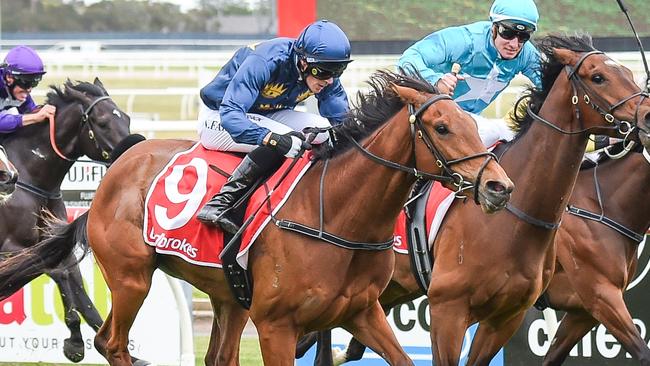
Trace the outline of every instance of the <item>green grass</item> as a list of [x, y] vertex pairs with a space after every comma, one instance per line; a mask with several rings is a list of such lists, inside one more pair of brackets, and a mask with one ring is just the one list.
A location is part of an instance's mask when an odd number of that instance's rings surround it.
[[[262, 364], [261, 352], [257, 338], [246, 337], [241, 339], [240, 352], [240, 366], [257, 366]], [[194, 339], [195, 361], [196, 359], [195, 366], [204, 365], [204, 359], [207, 349], [209, 340], [209, 336], [197, 336]], [[0, 363], [3, 366], [23, 366], [30, 365], [53, 366], [62, 366], [70, 364], [38, 363]]]
[[[262, 364], [261, 352], [257, 338], [246, 337], [241, 339], [240, 350], [240, 366], [257, 366]], [[204, 365], [203, 359], [206, 352], [209, 340], [209, 336], [202, 336], [198, 337], [195, 337], [195, 349], [196, 365]]]

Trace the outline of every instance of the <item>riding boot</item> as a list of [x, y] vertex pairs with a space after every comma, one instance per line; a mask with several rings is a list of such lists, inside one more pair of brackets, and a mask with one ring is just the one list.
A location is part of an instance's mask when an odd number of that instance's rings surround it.
[[231, 216], [231, 210], [235, 203], [246, 194], [251, 187], [260, 179], [265, 177], [267, 169], [261, 167], [247, 155], [241, 162], [221, 189], [199, 212], [196, 217], [200, 221], [205, 224], [215, 226], [219, 226], [225, 231], [234, 234], [239, 230], [240, 226]]

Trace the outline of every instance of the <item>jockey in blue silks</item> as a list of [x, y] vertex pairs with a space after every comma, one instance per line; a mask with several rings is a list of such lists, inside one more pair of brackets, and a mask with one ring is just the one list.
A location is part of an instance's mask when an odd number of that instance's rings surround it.
[[54, 116], [56, 108], [50, 104], [38, 109], [30, 94], [32, 89], [37, 86], [45, 72], [42, 60], [32, 48], [25, 46], [17, 46], [9, 50], [0, 68], [0, 133], [10, 133], [23, 126], [35, 123], [46, 121], [50, 116]]
[[[489, 146], [500, 139], [510, 140], [514, 134], [505, 123], [491, 121], [479, 115], [508, 85], [518, 73], [522, 73], [532, 81], [536, 87], [541, 88], [541, 81], [539, 71], [539, 51], [528, 41], [536, 29], [539, 16], [537, 8], [533, 0], [495, 0], [490, 10], [490, 21], [482, 21], [465, 25], [446, 28], [430, 34], [407, 49], [398, 61], [398, 65], [408, 70], [417, 70], [430, 82], [436, 85], [441, 92], [450, 94], [462, 109], [470, 113], [477, 122], [479, 133], [485, 145]], [[460, 64], [462, 72], [457, 75], [451, 72], [453, 63]]]
[[[294, 158], [305, 144], [301, 130], [306, 127], [325, 127], [342, 122], [349, 109], [348, 99], [339, 79], [350, 61], [350, 43], [344, 32], [336, 24], [326, 21], [317, 21], [306, 27], [297, 39], [285, 38], [275, 38], [253, 46], [240, 48], [210, 83], [201, 89], [200, 95], [203, 105], [199, 113], [198, 131], [202, 145], [209, 149], [248, 153], [219, 192], [198, 212], [197, 219], [206, 224], [219, 226], [227, 232], [234, 233], [240, 228], [230, 214], [230, 209], [249, 189], [257, 180], [266, 178], [278, 169], [286, 157]], [[318, 99], [319, 115], [295, 111], [296, 104], [313, 95]], [[318, 144], [327, 140], [328, 135], [322, 132], [312, 143]]]

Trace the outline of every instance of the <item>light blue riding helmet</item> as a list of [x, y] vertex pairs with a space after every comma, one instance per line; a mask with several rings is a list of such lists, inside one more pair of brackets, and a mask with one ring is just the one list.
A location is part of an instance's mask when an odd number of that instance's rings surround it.
[[533, 0], [495, 0], [490, 10], [490, 20], [494, 23], [506, 21], [506, 22], [513, 23], [525, 26], [525, 29], [516, 29], [518, 30], [535, 31], [537, 28], [537, 23], [539, 19], [539, 14], [536, 6]]

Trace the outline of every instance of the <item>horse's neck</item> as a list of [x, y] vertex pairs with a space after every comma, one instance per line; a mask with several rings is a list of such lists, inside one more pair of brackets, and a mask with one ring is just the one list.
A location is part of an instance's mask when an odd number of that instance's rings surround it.
[[[386, 167], [370, 160], [356, 149], [352, 149], [329, 161], [324, 182], [324, 208], [325, 230], [355, 241], [381, 242], [391, 237], [397, 217], [405, 202], [410, 188], [415, 181], [414, 177], [398, 170]], [[393, 119], [380, 128], [362, 143], [370, 152], [385, 159], [405, 165], [412, 164], [412, 139], [404, 110], [401, 110]], [[307, 188], [311, 192], [306, 196], [311, 198], [309, 212], [318, 213], [318, 193], [323, 163], [320, 168], [314, 169], [305, 177], [308, 181]]]
[[[533, 217], [550, 222], [559, 222], [575, 182], [588, 139], [585, 133], [570, 135], [561, 133], [538, 121], [534, 121], [527, 132], [517, 140], [502, 159], [501, 164], [517, 187], [512, 196], [511, 203]], [[576, 131], [583, 128], [576, 117], [571, 102], [571, 89], [567, 78], [560, 74], [539, 112], [540, 117], [567, 131]]]
[[[638, 233], [645, 233], [650, 227], [650, 192], [647, 188], [650, 178], [650, 163], [639, 153], [629, 153], [626, 157], [620, 160], [609, 162], [598, 167], [596, 172], [601, 193], [601, 197], [604, 208], [604, 215], [622, 224]], [[599, 213], [598, 202], [592, 169], [580, 173], [580, 188], [576, 186], [575, 191], [576, 196], [579, 191], [585, 191], [594, 207], [587, 207]]]
[[[19, 180], [45, 190], [50, 191], [56, 191], [60, 186], [66, 174], [72, 165], [72, 162], [66, 161], [60, 158], [54, 151], [50, 142], [49, 128], [49, 123], [38, 123], [19, 130], [6, 140], [6, 146], [10, 159], [17, 169], [19, 173]], [[59, 116], [59, 121], [62, 121], [66, 114], [62, 111], [56, 115]], [[59, 128], [63, 127], [60, 123]], [[73, 159], [77, 156], [71, 156]]]

